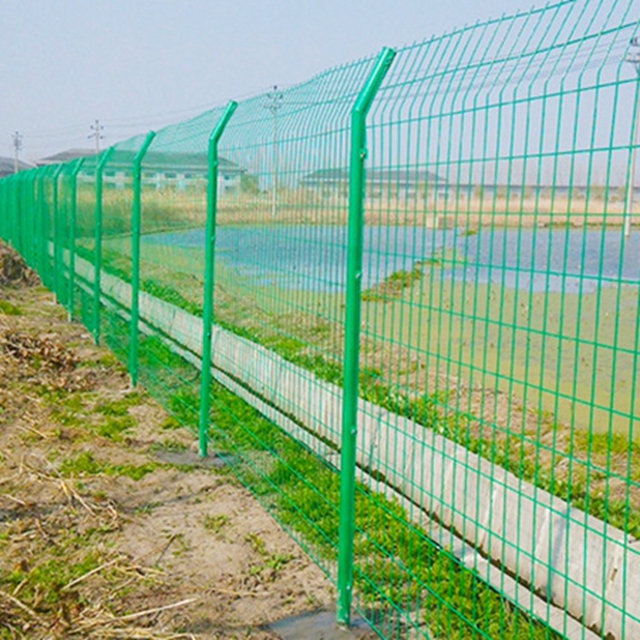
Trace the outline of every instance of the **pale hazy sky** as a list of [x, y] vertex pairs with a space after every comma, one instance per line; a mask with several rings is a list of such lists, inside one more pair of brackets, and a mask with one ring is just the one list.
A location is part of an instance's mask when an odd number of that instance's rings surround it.
[[105, 146], [135, 134], [192, 116], [208, 108], [267, 89], [274, 84], [286, 86], [300, 82], [327, 68], [377, 51], [385, 45], [399, 46], [473, 22], [531, 6], [535, 0], [101, 0], [0, 0], [0, 155], [12, 156], [11, 134], [18, 129], [23, 135], [22, 159], [33, 159], [71, 147], [91, 147], [89, 126], [96, 117], [104, 124]]

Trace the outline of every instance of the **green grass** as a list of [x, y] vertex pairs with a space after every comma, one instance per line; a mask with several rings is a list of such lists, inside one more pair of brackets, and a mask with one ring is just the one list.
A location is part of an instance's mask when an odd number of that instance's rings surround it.
[[[422, 532], [414, 529], [401, 508], [359, 486], [358, 513], [363, 514], [356, 542], [358, 557], [357, 584], [363, 607], [386, 608], [385, 601], [409, 602], [437, 619], [431, 626], [446, 637], [465, 637], [471, 628], [487, 633], [496, 626], [510, 631], [504, 637], [553, 637], [509, 606], [498, 594], [479, 581], [466, 582], [470, 574], [445, 552], [435, 549]], [[289, 449], [291, 440], [247, 405], [216, 384], [214, 396], [214, 447], [220, 451], [231, 451], [239, 457], [235, 469], [239, 476], [298, 538], [308, 545], [324, 568], [333, 564], [337, 542], [339, 480], [336, 473], [314, 457], [306, 469], [302, 463], [310, 454], [298, 444], [295, 452]], [[468, 426], [474, 416], [452, 411], [445, 420], [440, 411], [444, 399], [436, 396], [411, 397], [386, 384], [379, 369], [363, 369], [360, 380], [361, 396], [396, 414], [403, 415], [459, 443], [482, 456], [578, 507], [636, 535], [640, 535], [640, 514], [624, 501], [589, 494], [589, 483], [575, 478], [565, 481], [531, 461], [526, 454], [526, 434], [511, 434], [509, 447], [493, 436], [474, 436]], [[141, 340], [141, 369], [146, 382], [180, 422], [195, 430], [198, 414], [198, 372], [167, 349], [158, 338]], [[241, 326], [218, 320], [224, 328], [269, 348], [295, 364], [336, 385], [342, 382], [342, 364], [309, 349], [308, 342], [265, 330], [260, 326]], [[200, 307], [170, 285], [146, 281], [148, 293], [200, 316]], [[421, 278], [403, 272], [391, 279], [384, 299], [400, 302], [405, 290], [417, 284]], [[577, 448], [606, 451], [606, 439], [576, 437], [573, 444], [576, 450], [558, 456], [577, 454]], [[625, 441], [615, 441], [614, 447], [622, 452]], [[457, 576], [453, 584], [445, 582], [451, 574]], [[377, 532], [372, 532], [372, 522], [380, 523]], [[441, 591], [431, 587], [442, 582]], [[452, 606], [464, 615], [450, 611]], [[231, 422], [224, 419], [231, 413]]]
[[95, 410], [99, 413], [105, 416], [118, 417], [123, 417], [128, 415], [129, 408], [140, 405], [144, 400], [144, 394], [137, 391], [128, 393], [125, 397], [119, 399], [101, 403], [96, 406]]
[[0, 583], [15, 589], [20, 585], [20, 596], [23, 601], [32, 603], [37, 602], [37, 610], [49, 610], [67, 597], [73, 599], [73, 596], [64, 590], [65, 586], [74, 580], [81, 577], [99, 566], [100, 558], [95, 552], [90, 552], [80, 561], [76, 563], [70, 563], [66, 557], [56, 557], [48, 560], [30, 570], [17, 569], [5, 576], [0, 576]]
[[376, 286], [362, 292], [362, 300], [366, 302], [371, 301], [385, 301], [396, 298], [400, 298], [406, 289], [408, 289], [421, 279], [423, 275], [422, 268], [422, 263], [417, 263], [411, 271], [400, 270], [393, 273]]
[[[540, 624], [535, 623], [465, 568], [445, 550], [440, 549], [418, 528], [411, 524], [409, 516], [402, 507], [358, 483], [356, 502], [356, 600], [361, 609], [386, 624], [395, 619], [394, 608], [398, 606], [414, 612], [406, 615], [405, 623], [417, 625], [426, 619], [436, 637], [458, 638], [491, 637], [542, 639], [559, 637]], [[332, 576], [338, 549], [340, 478], [335, 470], [262, 416], [259, 412], [219, 384], [212, 385], [211, 443], [215, 451], [227, 454], [232, 469], [239, 478], [311, 554], [325, 571]], [[156, 390], [154, 382], [164, 378], [159, 390], [166, 401], [164, 375], [189, 380], [193, 368], [156, 339], [146, 338], [141, 345], [141, 351], [146, 353], [146, 367], [152, 364], [157, 369], [145, 371], [152, 395]], [[196, 389], [189, 391], [187, 386], [169, 400], [169, 407], [177, 421], [193, 431], [197, 429], [199, 398]], [[286, 559], [269, 555], [263, 540], [257, 536], [248, 541], [257, 553], [266, 559], [263, 565], [280, 568]], [[428, 406], [419, 410], [429, 412]]]
[[[89, 408], [91, 399], [90, 394], [77, 392], [69, 393], [63, 389], [49, 390], [43, 389], [43, 396], [50, 406], [50, 413], [53, 420], [63, 426], [75, 428], [80, 436], [86, 431], [90, 434], [96, 434], [117, 442], [121, 442], [125, 434], [137, 425], [136, 419], [128, 413], [129, 408], [137, 405], [144, 400], [143, 394], [136, 392], [131, 393], [121, 399], [103, 402], [96, 405], [90, 413]], [[95, 415], [100, 416], [96, 422]]]
[[109, 476], [124, 476], [136, 481], [153, 472], [162, 465], [151, 462], [140, 465], [120, 464], [115, 465], [107, 462], [100, 462], [96, 460], [91, 452], [81, 452], [75, 456], [62, 461], [59, 469], [61, 474], [66, 477], [80, 478], [88, 476], [103, 474]]
[[214, 515], [207, 514], [204, 519], [203, 524], [204, 528], [213, 533], [218, 534], [230, 523], [230, 517], [225, 514]]
[[137, 422], [132, 416], [126, 415], [127, 416], [115, 417], [109, 417], [102, 423], [97, 426], [96, 430], [97, 434], [101, 436], [117, 442], [122, 441], [124, 434], [125, 434], [136, 426]]
[[151, 451], [157, 452], [162, 451], [167, 452], [180, 453], [188, 450], [189, 446], [175, 439], [167, 439], [160, 442], [154, 443], [151, 447]]
[[22, 310], [18, 307], [6, 300], [0, 300], [0, 314], [12, 316], [19, 316], [23, 314]]
[[[529, 434], [500, 432], [496, 434], [493, 429], [484, 429], [484, 435], [474, 434], [470, 426], [475, 417], [463, 411], [452, 410], [443, 394], [410, 395], [385, 382], [381, 371], [364, 367], [360, 372], [360, 396], [394, 413], [410, 419], [450, 439], [503, 468], [598, 518], [635, 536], [640, 538], [640, 509], [625, 499], [618, 499], [596, 490], [598, 477], [607, 478], [606, 457], [608, 434], [589, 434], [587, 430], [574, 429], [570, 451], [556, 451], [556, 460], [576, 458], [589, 461], [593, 476], [589, 483], [584, 477], [584, 463], [575, 466], [581, 473], [569, 479], [562, 479], [551, 470], [540, 466], [537, 445]], [[263, 326], [239, 326], [221, 318], [224, 314], [224, 308], [217, 318], [218, 325], [240, 337], [265, 346], [292, 363], [313, 373], [321, 379], [332, 384], [342, 385], [342, 363], [329, 358], [326, 354], [310, 351], [308, 342]], [[159, 298], [186, 310], [199, 313], [198, 307], [169, 285], [157, 285], [152, 289]], [[153, 369], [154, 362], [162, 363], [165, 347], [158, 338], [146, 342], [151, 360], [146, 363]], [[629, 447], [628, 438], [616, 433], [613, 439], [615, 450], [627, 454]], [[184, 403], [179, 393], [169, 394], [168, 406], [179, 413]], [[191, 387], [175, 377], [163, 387], [178, 389], [185, 388], [188, 396], [192, 391]], [[640, 456], [633, 456], [632, 482], [640, 483]], [[197, 423], [198, 407], [192, 406], [190, 422]], [[447, 417], [442, 416], [442, 406], [447, 406]], [[190, 374], [195, 380], [199, 374], [193, 369]], [[397, 280], [402, 283], [404, 276], [398, 276]], [[600, 452], [600, 459], [593, 456]], [[168, 362], [164, 362], [165, 368], [169, 368]]]

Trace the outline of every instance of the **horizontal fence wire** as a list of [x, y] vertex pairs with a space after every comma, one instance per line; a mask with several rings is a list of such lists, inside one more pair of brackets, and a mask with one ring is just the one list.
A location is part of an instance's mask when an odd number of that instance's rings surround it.
[[[640, 638], [640, 455], [638, 430], [640, 369], [640, 184], [636, 169], [640, 112], [640, 64], [636, 61], [640, 0], [566, 0], [469, 26], [399, 49], [368, 113], [363, 205], [359, 314], [358, 398], [355, 468], [342, 467], [345, 359], [347, 305], [350, 205], [354, 198], [351, 150], [354, 105], [377, 65], [373, 56], [326, 71], [299, 85], [241, 101], [217, 144], [216, 167], [211, 166], [211, 134], [225, 112], [223, 106], [149, 136], [137, 136], [94, 156], [19, 173], [0, 180], [0, 236], [19, 251], [66, 308], [121, 359], [172, 415], [172, 423], [197, 431], [203, 415], [210, 446], [340, 588], [338, 554], [341, 517], [341, 474], [355, 474], [352, 593], [354, 609], [381, 638]], [[211, 388], [201, 390], [207, 244], [212, 246]], [[216, 174], [215, 201], [208, 180]]]

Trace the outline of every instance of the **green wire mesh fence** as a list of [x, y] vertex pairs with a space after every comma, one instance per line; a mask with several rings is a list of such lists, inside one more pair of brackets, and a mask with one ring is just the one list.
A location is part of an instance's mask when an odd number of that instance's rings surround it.
[[336, 583], [339, 619], [348, 624], [353, 608], [383, 638], [640, 638], [640, 478], [639, 455], [640, 253], [635, 162], [640, 114], [640, 63], [636, 60], [639, 0], [567, 1], [472, 26], [328, 71], [290, 89], [271, 92], [116, 145], [99, 156], [22, 173], [0, 180], [0, 236], [20, 251], [64, 306], [127, 364], [132, 376], [158, 397], [179, 424], [199, 433], [202, 453], [210, 446]]

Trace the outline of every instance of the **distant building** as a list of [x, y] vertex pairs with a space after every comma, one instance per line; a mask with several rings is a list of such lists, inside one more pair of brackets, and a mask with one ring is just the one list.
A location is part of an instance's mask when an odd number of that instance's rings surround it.
[[89, 149], [72, 148], [35, 161], [35, 166], [45, 166], [66, 163], [81, 158], [90, 157], [95, 155], [95, 150]]
[[[15, 173], [15, 162], [14, 158], [2, 157], [0, 155], [0, 178], [5, 177], [11, 175]], [[28, 170], [34, 167], [29, 163], [18, 160], [18, 170], [21, 171]]]
[[[460, 199], [470, 199], [490, 201], [495, 198], [500, 199], [508, 198], [512, 200], [548, 200], [552, 198], [559, 200], [566, 200], [570, 197], [575, 200], [583, 199], [601, 200], [605, 199], [611, 202], [623, 200], [626, 196], [626, 189], [625, 185], [611, 186], [578, 184], [570, 185], [564, 184], [498, 183], [462, 183], [451, 186], [451, 191]], [[634, 188], [635, 198], [640, 194], [640, 186]]]
[[[188, 153], [154, 152], [152, 148], [144, 157], [142, 165], [142, 178], [145, 186], [151, 185], [157, 189], [173, 188], [181, 192], [188, 188], [206, 185], [208, 177], [208, 154]], [[104, 169], [103, 182], [106, 188], [125, 189], [131, 182], [133, 161], [136, 153], [131, 150], [115, 152]], [[219, 193], [239, 188], [242, 175], [246, 173], [246, 169], [224, 158], [219, 158]], [[93, 179], [93, 171], [81, 172], [80, 178]]]
[[[366, 194], [369, 199], [389, 198], [394, 199], [408, 199], [422, 194], [426, 195], [430, 193], [439, 198], [447, 196], [450, 187], [446, 181], [436, 174], [425, 170], [417, 169], [380, 169], [374, 168], [366, 170]], [[307, 175], [300, 180], [300, 185], [317, 193], [322, 197], [348, 196], [349, 184], [349, 168], [331, 168], [318, 170]]]
[[[392, 200], [404, 200], [429, 197], [452, 202], [459, 200], [480, 200], [489, 201], [494, 198], [501, 199], [508, 198], [513, 200], [528, 199], [548, 200], [552, 197], [565, 200], [570, 197], [574, 199], [606, 199], [613, 202], [623, 200], [625, 196], [625, 186], [608, 187], [598, 186], [556, 184], [535, 184], [482, 182], [470, 183], [458, 183], [446, 180], [433, 172], [420, 169], [386, 169], [372, 168], [365, 171], [365, 186], [367, 199], [374, 200], [384, 198]], [[348, 197], [349, 189], [349, 169], [345, 168], [318, 169], [300, 179], [300, 186], [313, 191], [322, 198], [335, 197]], [[640, 199], [640, 185], [634, 188], [634, 196]]]
[[[184, 190], [192, 186], [205, 185], [208, 177], [208, 157], [206, 153], [181, 153], [153, 151], [153, 146], [144, 158], [142, 167], [143, 171], [142, 176], [146, 185], [152, 184], [158, 190], [169, 187]], [[135, 151], [129, 149], [118, 151], [116, 146], [116, 152], [106, 165], [103, 176], [103, 182], [106, 188], [124, 189], [131, 182], [131, 172]], [[221, 194], [240, 187], [241, 177], [247, 170], [224, 158], [220, 158], [218, 167], [219, 177], [219, 190]], [[69, 149], [36, 161], [36, 166], [44, 166], [69, 162], [77, 159], [95, 156], [95, 151], [90, 149]], [[95, 164], [80, 173], [80, 179], [93, 180]]]
[[[180, 191], [193, 186], [206, 184], [208, 177], [208, 155], [204, 153], [186, 153], [154, 152], [152, 148], [143, 159], [143, 179], [147, 183], [151, 182], [158, 189], [173, 187]], [[248, 172], [243, 167], [221, 156], [218, 162], [218, 188], [221, 195], [228, 191], [239, 189], [242, 175]]]

